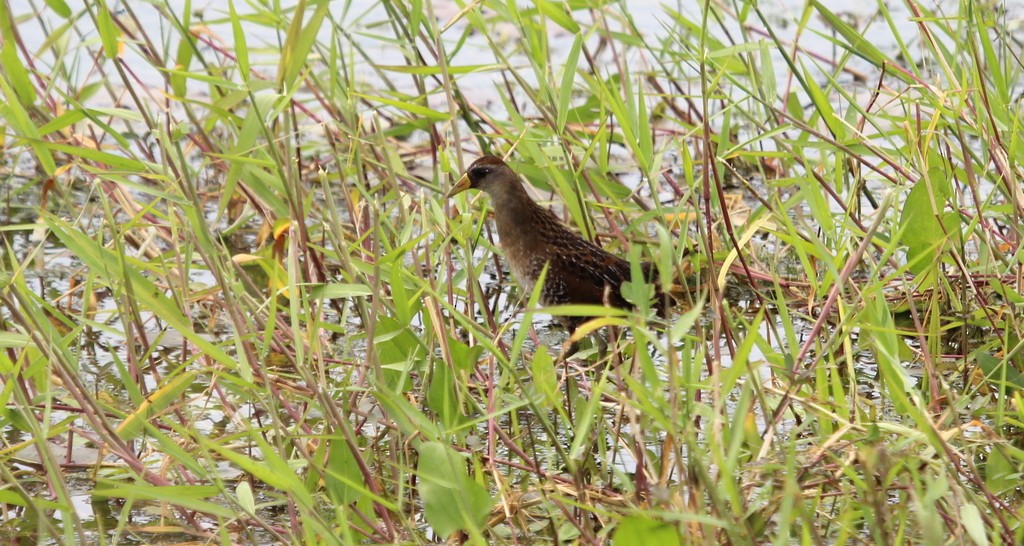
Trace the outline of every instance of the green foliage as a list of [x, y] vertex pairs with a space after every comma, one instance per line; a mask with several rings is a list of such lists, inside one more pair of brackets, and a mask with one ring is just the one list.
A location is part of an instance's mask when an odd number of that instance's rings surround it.
[[446, 537], [458, 531], [466, 531], [470, 536], [481, 537], [482, 527], [493, 503], [486, 488], [467, 474], [463, 458], [452, 449], [436, 442], [423, 442], [416, 448], [419, 453], [419, 464], [417, 468], [417, 475], [421, 482], [419, 489], [423, 498], [425, 514], [428, 522], [439, 536]]
[[616, 527], [612, 541], [613, 546], [623, 545], [650, 544], [677, 545], [682, 544], [677, 529], [673, 526], [657, 520], [640, 515], [625, 517]]
[[[1024, 289], [1021, 285], [1021, 65], [1009, 18], [1000, 5], [966, 2], [936, 10], [916, 4], [854, 17], [814, 0], [790, 15], [764, 3], [639, 6], [618, 1], [440, 2], [228, 2], [224, 5], [45, 1], [26, 14], [0, 2], [0, 147], [6, 154], [0, 317], [0, 501], [10, 508], [0, 533], [45, 543], [206, 542], [216, 543], [733, 544], [1019, 544], [1023, 537]], [[533, 196], [584, 235], [631, 262], [632, 279], [622, 290], [636, 310], [574, 305], [546, 309], [505, 276], [485, 197], [442, 197], [478, 152], [508, 153]], [[546, 314], [595, 317], [571, 335], [546, 326]], [[662, 291], [680, 300], [664, 321], [648, 296]], [[570, 359], [556, 358], [564, 341], [579, 342]], [[158, 510], [162, 525], [138, 524]], [[658, 274], [641, 282], [646, 260]]]

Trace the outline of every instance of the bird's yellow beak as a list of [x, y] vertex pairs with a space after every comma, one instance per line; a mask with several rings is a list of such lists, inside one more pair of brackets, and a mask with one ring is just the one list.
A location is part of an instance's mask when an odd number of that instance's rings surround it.
[[471, 188], [471, 183], [467, 175], [463, 175], [458, 181], [450, 190], [446, 195], [446, 199], [454, 196], [467, 190]]

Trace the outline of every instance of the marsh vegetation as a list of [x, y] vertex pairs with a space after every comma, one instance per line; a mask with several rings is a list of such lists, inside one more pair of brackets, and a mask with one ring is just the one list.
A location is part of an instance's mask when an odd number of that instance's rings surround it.
[[[837, 3], [473, 2], [84, 2], [0, 2], [0, 80], [3, 164], [0, 390], [0, 536], [48, 544], [222, 543], [725, 544], [1022, 544], [1024, 283], [1020, 23], [1024, 10], [1018, 3], [958, 2], [849, 5]], [[506, 274], [484, 197], [443, 197], [473, 158], [512, 150], [509, 160], [537, 198], [577, 230], [617, 255], [658, 263], [660, 285], [680, 281], [688, 288], [667, 326], [640, 311], [561, 309], [602, 315], [585, 326], [608, 342], [606, 351], [589, 338], [567, 363], [552, 362], [567, 334]]]

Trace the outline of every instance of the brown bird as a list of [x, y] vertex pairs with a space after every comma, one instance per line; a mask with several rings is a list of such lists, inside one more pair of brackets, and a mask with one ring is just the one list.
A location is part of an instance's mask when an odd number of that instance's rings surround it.
[[[485, 155], [474, 162], [447, 195], [448, 199], [471, 188], [486, 192], [492, 200], [500, 245], [511, 270], [521, 287], [528, 293], [532, 292], [546, 264], [549, 268], [541, 292], [542, 305], [585, 304], [603, 305], [626, 309], [632, 308], [621, 293], [622, 283], [631, 280], [630, 263], [600, 248], [564, 226], [554, 214], [531, 199], [518, 177], [502, 159], [492, 155]], [[574, 330], [589, 317], [567, 317], [557, 317], [568, 329]], [[641, 267], [645, 279], [650, 283], [656, 274], [653, 264], [644, 262]], [[664, 312], [663, 297], [654, 306], [663, 316]]]

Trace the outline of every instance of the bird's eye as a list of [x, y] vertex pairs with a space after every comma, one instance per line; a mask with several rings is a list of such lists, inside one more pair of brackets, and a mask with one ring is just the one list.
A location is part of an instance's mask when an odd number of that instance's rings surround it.
[[482, 178], [490, 174], [491, 170], [489, 167], [476, 167], [473, 173], [475, 178]]

